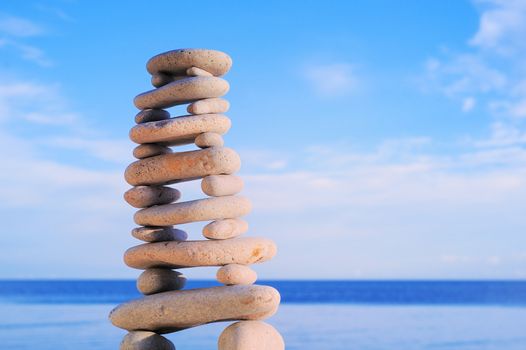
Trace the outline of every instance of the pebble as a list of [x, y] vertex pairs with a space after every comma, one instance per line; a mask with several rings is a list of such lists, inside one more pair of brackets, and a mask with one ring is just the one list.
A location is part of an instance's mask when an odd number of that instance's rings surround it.
[[233, 320], [261, 320], [272, 316], [277, 310], [280, 299], [278, 291], [271, 287], [267, 286], [252, 285], [248, 286], [236, 285], [238, 286], [225, 286], [197, 289], [173, 291], [147, 296], [124, 303], [112, 310], [109, 317], [113, 325], [128, 330], [148, 330], [163, 333], [173, 332], [196, 326], [213, 322]]
[[173, 146], [193, 143], [196, 137], [205, 132], [213, 132], [219, 134], [224, 134], [231, 128], [231, 122], [229, 118], [220, 114], [205, 114], [201, 115], [176, 117], [168, 120], [137, 125], [130, 130], [129, 136], [132, 141], [139, 144], [152, 143], [159, 143], [168, 146]]
[[195, 241], [146, 243], [128, 249], [124, 255], [124, 261], [130, 267], [138, 269], [146, 269], [154, 267], [175, 268], [197, 267], [204, 266], [221, 266], [229, 264], [238, 264], [245, 265], [264, 262], [271, 259], [276, 253], [277, 249], [275, 244], [272, 240], [264, 238], [247, 237], [225, 240], [203, 240]]
[[285, 350], [285, 344], [283, 338], [275, 328], [265, 322], [257, 321], [240, 321], [232, 324], [223, 330], [218, 340], [218, 350]]
[[160, 186], [137, 186], [125, 192], [124, 199], [132, 206], [138, 208], [146, 208], [155, 205], [168, 204], [177, 200], [182, 196], [179, 190], [170, 187]]
[[132, 236], [140, 240], [147, 242], [151, 242], [176, 241], [187, 241], [188, 235], [185, 231], [171, 227], [137, 227], [132, 230]]
[[145, 109], [141, 111], [135, 116], [135, 123], [140, 124], [155, 121], [165, 120], [170, 118], [170, 113], [164, 110], [160, 109]]
[[122, 341], [120, 345], [120, 350], [175, 350], [175, 346], [171, 341], [160, 335], [152, 332], [146, 331], [132, 331], [125, 336]]
[[206, 132], [197, 136], [194, 142], [196, 146], [203, 149], [203, 148], [216, 147], [220, 147], [224, 145], [224, 141], [221, 135], [216, 133], [210, 132]]
[[213, 174], [231, 174], [239, 170], [240, 166], [240, 159], [238, 154], [230, 148], [216, 147], [206, 149], [168, 154], [139, 160], [132, 163], [128, 166], [125, 172], [125, 178], [128, 183], [133, 186], [142, 185], [157, 185], [197, 179]]
[[166, 154], [174, 152], [169, 148], [165, 146], [157, 144], [142, 144], [136, 147], [133, 151], [133, 155], [135, 158], [142, 159], [163, 154]]
[[186, 70], [186, 75], [191, 76], [212, 76], [214, 75], [200, 68], [196, 67], [191, 67]]
[[220, 196], [224, 196], [233, 195], [238, 193], [242, 190], [244, 185], [243, 180], [239, 177], [235, 175], [211, 175], [203, 178], [201, 182], [201, 187], [203, 192], [208, 195], [216, 197]]
[[148, 295], [163, 292], [183, 289], [186, 283], [187, 279], [182, 273], [170, 269], [156, 268], [151, 268], [146, 270], [138, 277], [136, 285], [138, 290], [143, 294]]
[[243, 265], [237, 264], [228, 264], [218, 269], [216, 276], [217, 281], [223, 284], [228, 285], [250, 285], [256, 282], [257, 278], [257, 273], [249, 267]]
[[214, 221], [204, 226], [202, 233], [203, 233], [203, 236], [209, 239], [227, 239], [236, 237], [248, 231], [248, 223], [244, 220], [237, 218], [231, 219], [223, 219]]
[[222, 197], [213, 197], [184, 202], [155, 206], [137, 211], [134, 216], [134, 220], [138, 225], [147, 226], [166, 226], [182, 224], [200, 221], [204, 221], [240, 217], [248, 214], [251, 210], [251, 202], [247, 198], [240, 196], [224, 196]]
[[199, 68], [208, 72], [215, 76], [220, 76], [226, 74], [232, 66], [232, 59], [225, 53], [216, 50], [200, 49], [178, 49], [159, 54], [151, 58], [147, 63], [146, 67], [149, 73], [153, 75], [161, 72], [173, 75], [183, 75], [188, 68], [195, 67]]
[[192, 103], [187, 106], [187, 112], [194, 115], [214, 113], [224, 113], [228, 111], [231, 104], [226, 100], [222, 98], [210, 98], [208, 99], [204, 99], [196, 101]]
[[162, 73], [158, 73], [154, 75], [153, 75], [151, 79], [151, 82], [154, 87], [158, 88], [174, 81], [183, 79], [188, 77], [186, 75], [180, 76], [175, 76], [168, 74]]
[[189, 77], [171, 82], [156, 89], [148, 91], [138, 95], [134, 99], [134, 103], [137, 108], [142, 110], [149, 108], [167, 108], [205, 98], [211, 98], [220, 97], [226, 94], [229, 89], [229, 85], [227, 81], [216, 77], [208, 77], [198, 76], [196, 77]]

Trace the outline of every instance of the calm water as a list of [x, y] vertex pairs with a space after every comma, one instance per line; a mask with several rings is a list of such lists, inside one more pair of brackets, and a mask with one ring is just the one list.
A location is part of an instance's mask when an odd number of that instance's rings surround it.
[[[260, 283], [273, 285], [281, 291], [283, 302], [279, 312], [269, 322], [277, 327], [284, 336], [288, 349], [321, 349], [334, 350], [353, 349], [398, 350], [429, 349], [526, 350], [526, 282], [364, 282], [268, 281]], [[124, 331], [114, 328], [107, 320], [107, 315], [116, 303], [140, 296], [135, 290], [133, 281], [0, 281], [0, 349], [73, 349], [77, 350], [98, 349], [117, 349]], [[212, 324], [169, 335], [179, 349], [215, 349], [217, 337], [226, 324]], [[212, 286], [212, 282], [198, 281], [189, 284], [189, 288]]]

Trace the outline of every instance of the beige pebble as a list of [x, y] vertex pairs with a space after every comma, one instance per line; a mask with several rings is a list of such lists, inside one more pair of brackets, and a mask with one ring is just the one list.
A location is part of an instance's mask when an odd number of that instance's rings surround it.
[[177, 200], [181, 197], [181, 193], [176, 189], [164, 186], [137, 186], [125, 192], [124, 197], [127, 203], [136, 208], [146, 208], [155, 205], [168, 204]]
[[213, 174], [231, 174], [239, 170], [240, 166], [240, 159], [238, 154], [231, 149], [220, 147], [213, 147], [201, 150], [175, 153], [156, 156], [136, 161], [130, 164], [125, 171], [125, 178], [128, 183], [134, 186], [141, 185], [151, 185], [171, 183], [196, 179]]
[[143, 294], [147, 295], [169, 291], [183, 289], [186, 283], [187, 278], [181, 273], [170, 269], [156, 268], [151, 268], [146, 270], [138, 277], [136, 285], [138, 290]]
[[147, 109], [140, 111], [135, 117], [135, 123], [140, 124], [155, 121], [165, 120], [170, 118], [170, 113], [164, 110], [160, 109]]
[[232, 324], [223, 330], [218, 340], [218, 350], [285, 350], [285, 344], [283, 338], [275, 328], [268, 324], [260, 321], [240, 321]]
[[220, 51], [205, 49], [178, 49], [159, 54], [151, 58], [147, 63], [147, 71], [152, 75], [161, 72], [173, 75], [184, 75], [187, 69], [193, 67], [199, 68], [216, 76], [220, 76], [226, 74], [232, 66], [232, 60], [227, 54]]
[[219, 113], [224, 113], [228, 111], [230, 106], [229, 102], [222, 98], [211, 98], [207, 99], [204, 99], [196, 101], [188, 105], [187, 110], [188, 113], [196, 115], [202, 114]]
[[214, 75], [210, 73], [205, 70], [202, 69], [197, 67], [191, 67], [186, 70], [186, 75], [191, 76], [212, 76]]
[[185, 75], [181, 76], [174, 76], [170, 74], [160, 73], [156, 73], [158, 74], [153, 75], [151, 79], [151, 82], [154, 87], [158, 88], [162, 86], [166, 85], [174, 81], [175, 81], [187, 78], [188, 76]]
[[148, 91], [138, 95], [134, 99], [134, 104], [138, 109], [157, 108], [166, 108], [175, 106], [181, 104], [192, 102], [199, 99], [220, 97], [226, 94], [229, 89], [229, 85], [227, 81], [223, 79], [215, 77], [207, 77], [199, 76], [197, 77], [189, 77], [174, 81], [156, 89]]
[[223, 284], [228, 285], [249, 285], [254, 283], [257, 279], [257, 273], [249, 267], [243, 265], [237, 264], [228, 264], [218, 269], [216, 276], [217, 281]]
[[225, 240], [207, 240], [178, 242], [174, 241], [169, 242], [147, 243], [130, 248], [124, 253], [124, 261], [130, 267], [138, 269], [146, 269], [154, 267], [175, 268], [181, 268], [205, 266], [221, 266], [234, 263], [244, 265], [259, 263], [269, 260], [275, 255], [277, 249], [275, 243], [271, 240], [264, 238], [248, 237]]
[[272, 316], [276, 311], [280, 301], [280, 296], [277, 290], [268, 286], [251, 285], [247, 286], [237, 285], [188, 290], [172, 291], [143, 297], [123, 304], [112, 310], [109, 317], [114, 326], [129, 330], [149, 330], [161, 333], [168, 333], [213, 322], [232, 320], [260, 320]]
[[197, 136], [194, 142], [196, 146], [203, 149], [203, 148], [216, 147], [220, 147], [224, 145], [224, 141], [221, 135], [211, 132], [206, 132]]
[[163, 154], [173, 153], [171, 149], [165, 146], [151, 143], [152, 144], [142, 144], [136, 147], [133, 151], [133, 155], [135, 158], [142, 159]]
[[227, 239], [236, 237], [248, 231], [248, 223], [244, 220], [237, 218], [231, 219], [223, 219], [214, 221], [204, 226], [203, 231], [203, 236], [209, 239]]
[[202, 115], [176, 117], [168, 120], [138, 125], [132, 128], [129, 134], [130, 138], [133, 142], [141, 144], [152, 143], [159, 143], [168, 146], [173, 146], [193, 143], [196, 137], [205, 132], [213, 132], [219, 134], [224, 134], [231, 128], [231, 122], [229, 118], [220, 114], [204, 114]]
[[175, 241], [184, 241], [188, 239], [188, 235], [185, 231], [171, 227], [137, 227], [132, 230], [132, 236], [140, 240], [147, 242], [152, 242]]
[[146, 331], [134, 331], [127, 334], [123, 339], [120, 345], [120, 350], [175, 350], [175, 346], [171, 341], [160, 335], [152, 332]]
[[134, 216], [134, 220], [138, 225], [147, 226], [165, 226], [182, 224], [200, 221], [204, 221], [238, 217], [246, 215], [251, 211], [251, 202], [247, 198], [240, 196], [224, 196], [222, 197], [214, 197], [184, 202], [155, 206], [137, 211]]
[[203, 178], [201, 183], [201, 187], [204, 193], [210, 196], [224, 196], [233, 195], [238, 193], [242, 190], [244, 185], [243, 180], [239, 177], [235, 175], [211, 175]]

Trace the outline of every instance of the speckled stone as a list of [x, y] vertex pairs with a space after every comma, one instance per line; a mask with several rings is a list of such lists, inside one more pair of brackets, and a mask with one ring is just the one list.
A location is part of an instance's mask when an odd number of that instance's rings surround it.
[[231, 219], [227, 219], [217, 220], [210, 223], [203, 227], [203, 236], [209, 239], [227, 239], [236, 237], [248, 231], [248, 224], [246, 221], [239, 218], [235, 218]]
[[214, 75], [210, 73], [205, 70], [202, 69], [197, 67], [191, 67], [186, 70], [186, 75], [191, 76], [212, 76]]
[[159, 54], [151, 58], [147, 63], [147, 71], [152, 75], [161, 72], [173, 75], [185, 75], [187, 68], [196, 67], [202, 69], [216, 76], [220, 76], [226, 74], [232, 66], [232, 59], [225, 53], [219, 51], [206, 49], [178, 49]]
[[184, 290], [167, 292], [143, 297], [123, 304], [114, 309], [110, 314], [110, 319], [114, 326], [129, 330], [150, 330], [162, 333], [168, 333], [213, 322], [231, 320], [260, 320], [272, 316], [277, 310], [280, 300], [279, 292], [272, 287], [259, 285], [239, 286], [224, 286], [201, 289]]
[[210, 196], [218, 197], [219, 196], [224, 196], [233, 195], [238, 193], [242, 190], [244, 185], [243, 180], [239, 177], [235, 175], [209, 175], [211, 176], [204, 177], [201, 182], [201, 187], [204, 193]]
[[142, 269], [146, 269], [154, 267], [177, 268], [208, 266], [221, 266], [229, 264], [238, 264], [245, 265], [264, 262], [271, 259], [276, 253], [277, 248], [273, 241], [265, 238], [248, 237], [225, 240], [202, 240], [198, 241], [145, 243], [128, 249], [125, 253], [124, 260], [127, 265], [133, 268]]
[[242, 321], [231, 324], [221, 334], [218, 340], [218, 350], [285, 350], [285, 344], [283, 338], [275, 328], [268, 324], [260, 321]]
[[197, 136], [194, 142], [196, 146], [203, 149], [203, 148], [216, 147], [220, 147], [224, 145], [224, 141], [221, 135], [214, 133], [210, 132], [206, 132], [201, 134]]
[[146, 270], [138, 277], [136, 285], [138, 290], [143, 294], [148, 295], [169, 291], [183, 289], [186, 283], [187, 279], [182, 273], [170, 269], [158, 268], [151, 268]]
[[239, 170], [240, 166], [240, 159], [238, 154], [231, 149], [220, 147], [213, 147], [207, 149], [183, 152], [161, 155], [140, 160], [134, 162], [128, 166], [125, 172], [125, 178], [128, 183], [133, 186], [142, 185], [154, 185], [178, 182], [183, 181], [197, 179], [213, 174], [231, 174]]
[[140, 124], [155, 121], [165, 120], [170, 118], [170, 113], [164, 110], [160, 109], [147, 109], [140, 111], [135, 117], [135, 123]]
[[120, 345], [120, 350], [175, 350], [175, 346], [171, 341], [160, 335], [152, 332], [146, 331], [135, 331], [127, 334], [123, 339]]
[[140, 240], [147, 242], [179, 241], [187, 241], [188, 235], [185, 231], [171, 227], [149, 227], [137, 227], [132, 230], [132, 236]]
[[171, 149], [165, 146], [151, 143], [152, 144], [142, 144], [136, 147], [133, 151], [133, 156], [138, 159], [142, 159], [163, 154], [168, 154], [173, 152]]
[[124, 197], [127, 203], [136, 208], [146, 208], [155, 205], [168, 204], [177, 200], [181, 197], [181, 193], [176, 189], [164, 186], [137, 186], [125, 192]]
[[216, 276], [217, 281], [223, 284], [228, 285], [249, 285], [254, 283], [257, 279], [257, 273], [249, 267], [243, 265], [237, 264], [228, 264], [218, 269]]
[[222, 98], [211, 98], [209, 99], [204, 99], [196, 101], [188, 105], [187, 110], [188, 113], [196, 115], [202, 114], [219, 113], [224, 113], [228, 111], [231, 104], [226, 100]]

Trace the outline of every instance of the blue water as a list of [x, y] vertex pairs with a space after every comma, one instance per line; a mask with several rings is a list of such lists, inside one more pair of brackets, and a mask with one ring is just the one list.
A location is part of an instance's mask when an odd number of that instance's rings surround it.
[[[375, 349], [380, 350], [397, 349], [526, 350], [526, 282], [498, 281], [470, 282], [430, 281], [260, 281], [278, 288], [282, 296], [282, 305], [279, 312], [269, 320], [284, 336], [288, 349], [325, 349], [332, 350]], [[0, 349], [73, 349], [77, 350], [98, 349], [118, 349], [119, 342], [125, 332], [112, 326], [107, 320], [107, 314], [116, 304], [140, 296], [135, 289], [133, 281], [0, 281]], [[179, 349], [216, 349], [216, 340], [226, 322], [202, 326], [168, 335]], [[192, 281], [187, 288], [195, 288], [217, 285], [208, 281]]]

